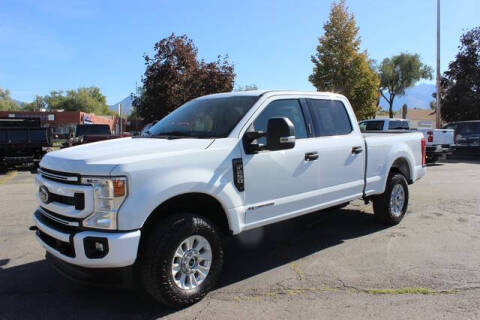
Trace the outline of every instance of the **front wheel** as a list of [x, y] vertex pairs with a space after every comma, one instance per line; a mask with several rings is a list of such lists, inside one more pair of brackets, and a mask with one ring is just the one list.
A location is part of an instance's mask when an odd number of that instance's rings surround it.
[[384, 193], [373, 198], [373, 206], [375, 218], [382, 223], [388, 225], [394, 225], [399, 223], [403, 218], [406, 212], [408, 205], [409, 194], [407, 180], [401, 173], [394, 173], [389, 175], [385, 192]]
[[140, 271], [144, 289], [156, 300], [166, 305], [174, 307], [182, 307], [190, 305], [202, 299], [215, 285], [220, 275], [223, 263], [223, 250], [220, 238], [214, 225], [203, 217], [191, 214], [176, 214], [161, 221], [148, 236], [140, 263]]

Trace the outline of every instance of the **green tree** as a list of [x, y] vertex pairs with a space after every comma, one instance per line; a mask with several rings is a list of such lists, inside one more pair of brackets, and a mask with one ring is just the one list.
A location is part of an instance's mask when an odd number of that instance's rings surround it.
[[63, 91], [54, 91], [42, 98], [43, 106], [47, 106], [49, 110], [79, 111], [98, 114], [101, 115], [110, 115], [115, 113], [109, 109], [106, 103], [106, 98], [97, 87], [84, 87], [76, 90], [69, 90], [64, 93]]
[[400, 53], [402, 54], [394, 56], [391, 58], [385, 58], [382, 62], [379, 68], [380, 86], [380, 92], [381, 94], [389, 104], [389, 117], [393, 119], [393, 105], [395, 97], [404, 95], [406, 89], [414, 86], [420, 79], [432, 79], [432, 68], [422, 63], [418, 54]]
[[21, 106], [21, 109], [25, 111], [36, 111], [47, 108], [46, 107], [46, 104], [43, 97], [37, 95], [34, 100], [30, 103], [26, 103]]
[[197, 97], [207, 94], [232, 91], [235, 77], [234, 68], [228, 61], [228, 57], [218, 56], [217, 60], [210, 62], [197, 59], [197, 49], [192, 40], [185, 35], [179, 37], [172, 34], [167, 38], [163, 39], [155, 44], [154, 49], [155, 53], [153, 57], [144, 55], [146, 70], [142, 79], [143, 84], [141, 94], [136, 94], [133, 103], [139, 115], [147, 122], [160, 119], [184, 103]]
[[462, 35], [458, 53], [454, 61], [449, 64], [449, 69], [445, 72], [441, 82], [441, 113], [442, 119], [448, 122], [455, 121], [476, 120], [480, 120], [480, 27], [476, 27]]
[[359, 29], [356, 24], [353, 14], [349, 13], [344, 0], [333, 3], [330, 13], [329, 21], [324, 24], [324, 35], [320, 37], [316, 52], [311, 58], [314, 65], [313, 71], [308, 80], [315, 86], [318, 91], [330, 91], [340, 93], [346, 96], [350, 101], [357, 117], [361, 119], [374, 116], [377, 109], [379, 78], [372, 68], [367, 52], [360, 52], [360, 39], [358, 35]]
[[8, 89], [4, 90], [0, 87], [0, 111], [14, 111], [19, 109], [19, 105], [10, 97], [10, 92]]

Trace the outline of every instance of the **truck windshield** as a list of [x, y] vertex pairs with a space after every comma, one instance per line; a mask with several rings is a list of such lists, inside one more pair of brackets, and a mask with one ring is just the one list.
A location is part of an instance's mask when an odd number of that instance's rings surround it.
[[188, 102], [171, 113], [157, 123], [145, 132], [144, 136], [160, 137], [164, 136], [171, 137], [217, 138], [227, 137], [228, 135], [254, 104], [258, 100], [259, 96], [232, 96], [234, 97], [206, 98], [198, 99]]
[[110, 127], [107, 125], [93, 125], [95, 124], [90, 125], [86, 124], [88, 125], [78, 125], [76, 128], [76, 136], [93, 135], [111, 135]]

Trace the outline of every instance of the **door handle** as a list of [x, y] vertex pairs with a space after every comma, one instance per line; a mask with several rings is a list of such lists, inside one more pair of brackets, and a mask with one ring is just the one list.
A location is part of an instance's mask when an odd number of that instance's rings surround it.
[[358, 154], [362, 152], [363, 150], [362, 146], [356, 146], [352, 147], [352, 153], [354, 154]]
[[305, 161], [311, 161], [316, 160], [320, 157], [319, 156], [317, 152], [307, 152], [309, 153], [305, 153]]

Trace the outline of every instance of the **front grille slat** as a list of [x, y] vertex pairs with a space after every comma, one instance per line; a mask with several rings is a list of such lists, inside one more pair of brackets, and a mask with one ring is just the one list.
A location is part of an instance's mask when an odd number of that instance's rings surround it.
[[75, 173], [69, 173], [57, 171], [41, 167], [38, 169], [38, 173], [42, 175], [44, 178], [59, 182], [71, 184], [80, 184], [81, 180], [80, 179], [80, 175]]
[[76, 210], [83, 210], [85, 207], [85, 198], [84, 193], [76, 193], [75, 192], [74, 197], [65, 196], [49, 192], [49, 201], [52, 202], [56, 202], [72, 206], [74, 206]]
[[[59, 218], [56, 214], [42, 207], [40, 207], [35, 213], [35, 217], [41, 222], [47, 226], [53, 229], [63, 233], [67, 233], [73, 235], [80, 230], [80, 224], [79, 220], [75, 219], [68, 219], [68, 220], [64, 217]], [[42, 213], [46, 212], [47, 214]]]

